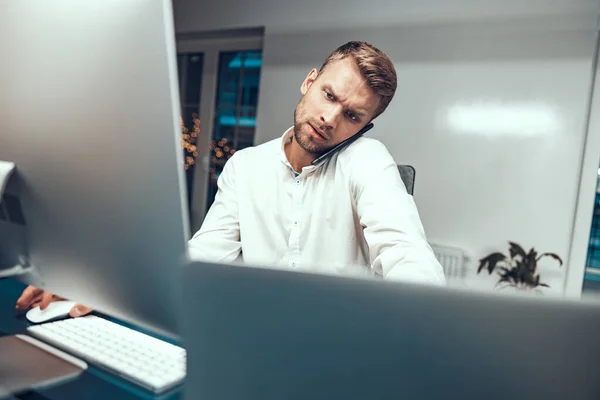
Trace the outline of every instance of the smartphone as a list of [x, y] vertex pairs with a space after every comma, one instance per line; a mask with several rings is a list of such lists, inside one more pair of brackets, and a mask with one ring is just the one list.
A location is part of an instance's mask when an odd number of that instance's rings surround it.
[[341, 142], [325, 153], [317, 158], [313, 162], [312, 160], [312, 165], [315, 165], [328, 158], [336, 152], [342, 149], [350, 144], [372, 128], [373, 128], [374, 124], [373, 123], [369, 123], [359, 131], [355, 134], [347, 139]]

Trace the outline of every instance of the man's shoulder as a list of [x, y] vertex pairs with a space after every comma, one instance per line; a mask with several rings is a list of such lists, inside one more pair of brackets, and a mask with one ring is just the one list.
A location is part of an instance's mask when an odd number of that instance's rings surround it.
[[362, 137], [353, 143], [340, 153], [337, 162], [337, 168], [344, 171], [344, 175], [348, 177], [350, 184], [359, 191], [366, 186], [373, 187], [380, 187], [383, 179], [387, 182], [384, 185], [390, 185], [395, 186], [394, 182], [398, 183], [398, 187], [402, 186], [402, 181], [398, 171], [398, 164], [384, 143], [376, 139], [372, 138]]
[[345, 149], [339, 156], [339, 160], [345, 163], [368, 162], [376, 162], [381, 161], [387, 163], [393, 161], [393, 157], [385, 144], [379, 140], [368, 137], [361, 137]]

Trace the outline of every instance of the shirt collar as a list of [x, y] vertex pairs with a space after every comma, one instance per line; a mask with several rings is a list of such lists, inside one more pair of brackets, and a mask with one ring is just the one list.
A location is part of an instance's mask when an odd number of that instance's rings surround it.
[[[286, 130], [281, 137], [281, 142], [279, 152], [280, 150], [280, 155], [282, 163], [288, 167], [292, 172], [297, 173], [297, 171], [294, 171], [292, 166], [287, 158], [285, 151], [285, 144], [292, 140], [294, 126], [292, 126]], [[313, 171], [322, 164], [316, 165], [318, 166], [311, 165], [304, 167], [300, 174], [309, 173], [313, 172]]]

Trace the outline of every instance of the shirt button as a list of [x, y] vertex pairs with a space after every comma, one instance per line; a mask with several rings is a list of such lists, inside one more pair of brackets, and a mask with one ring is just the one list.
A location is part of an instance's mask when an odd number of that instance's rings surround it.
[[294, 226], [297, 226], [298, 224], [298, 223], [296, 220], [294, 223]]
[[296, 184], [300, 185], [298, 184], [300, 184], [300, 180], [296, 180]]
[[292, 267], [296, 267], [296, 262], [292, 261], [291, 264]]

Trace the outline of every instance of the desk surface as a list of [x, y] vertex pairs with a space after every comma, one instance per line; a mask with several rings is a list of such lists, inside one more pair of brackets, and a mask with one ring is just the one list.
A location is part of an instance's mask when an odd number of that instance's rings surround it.
[[[61, 385], [46, 389], [22, 394], [17, 398], [31, 400], [68, 400], [72, 399], [77, 400], [86, 399], [95, 400], [146, 399], [163, 399], [167, 400], [183, 398], [183, 391], [181, 386], [160, 396], [155, 396], [151, 393], [143, 389], [93, 366], [89, 365], [89, 369], [76, 379]], [[15, 311], [15, 302], [25, 287], [22, 283], [8, 279], [0, 280], [0, 336], [22, 333], [26, 333], [26, 328], [31, 324], [26, 320], [24, 313]]]

